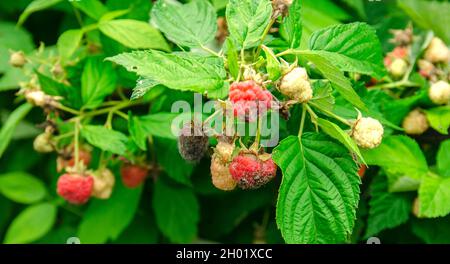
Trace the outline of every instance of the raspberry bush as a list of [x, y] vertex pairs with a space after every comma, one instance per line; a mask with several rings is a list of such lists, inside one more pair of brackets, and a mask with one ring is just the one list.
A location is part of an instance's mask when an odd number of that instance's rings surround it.
[[0, 184], [0, 239], [5, 243], [64, 243], [69, 237], [78, 237], [82, 243], [189, 243], [193, 242], [264, 243], [362, 243], [374, 235], [384, 242], [450, 243], [450, 143], [448, 134], [450, 125], [450, 33], [446, 18], [450, 16], [450, 4], [445, 1], [396, 1], [292, 0], [202, 0], [182, 1], [106, 0], [54, 1], [31, 0], [0, 3]]

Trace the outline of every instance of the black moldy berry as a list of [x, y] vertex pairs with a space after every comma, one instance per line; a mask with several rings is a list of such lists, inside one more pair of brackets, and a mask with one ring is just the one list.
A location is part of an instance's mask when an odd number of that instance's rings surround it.
[[181, 156], [187, 161], [194, 162], [198, 162], [204, 155], [208, 148], [209, 144], [208, 136], [206, 135], [201, 122], [196, 122], [192, 121], [185, 124], [181, 130], [180, 135], [178, 139], [178, 149]]

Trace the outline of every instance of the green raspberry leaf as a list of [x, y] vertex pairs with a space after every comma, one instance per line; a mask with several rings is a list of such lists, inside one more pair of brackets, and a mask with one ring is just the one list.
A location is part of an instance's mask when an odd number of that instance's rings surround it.
[[34, 0], [29, 4], [21, 15], [20, 15], [18, 23], [19, 26], [23, 24], [30, 15], [35, 12], [46, 9], [63, 1], [64, 0]]
[[341, 144], [337, 143], [327, 136], [319, 133], [304, 133], [301, 138], [295, 136], [291, 136], [283, 140], [275, 149], [272, 155], [275, 162], [281, 169], [283, 173], [283, 177], [279, 192], [276, 214], [278, 227], [287, 243], [339, 243], [347, 241], [349, 235], [353, 229], [359, 197], [359, 189], [360, 179], [356, 173], [357, 167], [348, 151]]
[[442, 107], [437, 107], [426, 110], [425, 111], [428, 121], [431, 127], [440, 133], [446, 135], [448, 135], [448, 131], [450, 126], [450, 106], [440, 106]]
[[160, 177], [155, 184], [152, 202], [157, 224], [162, 233], [175, 243], [189, 243], [193, 241], [197, 234], [198, 227], [197, 226], [200, 218], [199, 205], [196, 197], [192, 189], [186, 187], [171, 185], [165, 181]]
[[292, 49], [300, 48], [301, 40], [303, 31], [302, 24], [302, 15], [301, 0], [294, 0], [289, 8], [289, 14], [284, 20], [282, 26], [282, 30], [285, 32], [289, 46]]
[[227, 6], [226, 13], [226, 17], [231, 38], [242, 48], [248, 48], [257, 45], [260, 41], [264, 31], [270, 21], [272, 13], [272, 6], [270, 1], [251, 0], [230, 0]]
[[381, 77], [384, 75], [384, 69], [381, 45], [374, 29], [370, 26], [364, 23], [357, 22], [349, 24], [332, 26], [321, 30], [315, 31], [310, 38], [309, 44], [309, 48], [316, 51], [323, 56], [329, 59], [331, 63], [343, 71], [354, 72]]
[[355, 106], [363, 110], [368, 110], [364, 103], [359, 96], [352, 87], [351, 83], [345, 76], [341, 70], [332, 64], [330, 60], [323, 54], [316, 51], [298, 51], [297, 49], [296, 53], [304, 57], [308, 60], [315, 64], [316, 67], [318, 68], [325, 78], [329, 79], [331, 83], [333, 88], [337, 90], [342, 96], [342, 97]]
[[157, 49], [166, 51], [170, 51], [170, 47], [160, 32], [149, 24], [149, 23], [141, 21], [129, 19], [121, 19], [117, 20], [113, 20], [105, 21], [99, 23], [99, 28], [102, 33], [122, 44], [127, 47], [134, 49]]
[[210, 94], [221, 90], [224, 86], [224, 80], [226, 76], [222, 60], [210, 57], [203, 57], [185, 53], [177, 53], [169, 54], [153, 50], [146, 51], [136, 51], [129, 53], [123, 53], [107, 59], [125, 67], [128, 71], [135, 72], [142, 77], [150, 79], [169, 88], [177, 90], [198, 92]]
[[89, 206], [84, 214], [81, 222], [78, 228], [78, 236], [82, 243], [93, 244], [106, 243], [110, 239], [114, 240], [118, 238], [122, 232], [126, 229], [133, 219], [136, 214], [143, 188], [142, 186], [132, 189], [125, 187], [122, 183], [121, 179], [116, 177], [116, 183], [112, 195], [109, 199], [105, 200], [96, 199], [90, 202]]
[[383, 174], [378, 174], [370, 185], [370, 190], [371, 198], [369, 202], [370, 207], [369, 211], [368, 224], [365, 235], [366, 238], [373, 236], [386, 229], [393, 228], [402, 224], [408, 221], [411, 210], [413, 198], [415, 197], [408, 193], [390, 193], [388, 190], [388, 184], [387, 179]]
[[440, 176], [446, 177], [450, 177], [450, 140], [445, 140], [447, 141], [442, 142], [439, 148], [437, 156], [437, 166]]
[[41, 203], [39, 204], [31, 205], [24, 210], [18, 215], [14, 219], [6, 232], [4, 243], [7, 244], [24, 244], [33, 242], [39, 239], [49, 232], [54, 224], [56, 220], [57, 212], [57, 208], [54, 204], [46, 203]]
[[388, 172], [389, 184], [389, 191], [409, 191], [416, 190], [419, 186], [421, 178], [428, 173], [428, 166], [425, 158], [418, 144], [412, 139], [406, 136], [390, 136], [385, 138], [384, 138], [381, 145], [374, 149], [363, 150], [362, 153], [366, 161], [370, 165], [376, 165], [381, 167]]
[[446, 178], [438, 177], [434, 175], [428, 175], [422, 179], [419, 190], [419, 199], [420, 203], [419, 215], [421, 216], [433, 218], [447, 216], [450, 212], [450, 178]]
[[19, 203], [29, 204], [38, 202], [45, 198], [47, 191], [43, 182], [39, 179], [35, 177], [24, 172], [11, 172], [6, 174], [0, 175], [0, 193], [7, 197], [9, 199]]
[[81, 128], [82, 135], [90, 144], [101, 149], [102, 150], [111, 152], [120, 155], [124, 155], [127, 149], [126, 144], [128, 139], [123, 133], [109, 129], [103, 126], [90, 125], [86, 125]]
[[9, 144], [11, 140], [15, 130], [20, 121], [25, 118], [26, 115], [30, 112], [32, 108], [31, 104], [26, 103], [16, 108], [9, 116], [7, 120], [3, 124], [0, 130], [0, 158], [1, 158]]
[[87, 61], [81, 77], [81, 95], [83, 103], [83, 108], [90, 109], [98, 107], [103, 101], [105, 97], [111, 94], [116, 88], [116, 84], [117, 76], [113, 68], [111, 63], [105, 63], [102, 58], [98, 57], [90, 57]]
[[216, 21], [217, 17], [213, 6], [207, 0], [195, 0], [183, 5], [176, 2], [171, 2], [163, 0], [159, 0], [152, 9], [152, 22], [165, 34], [168, 39], [181, 46], [196, 47], [200, 47], [208, 43], [213, 40], [217, 30], [217, 25]]

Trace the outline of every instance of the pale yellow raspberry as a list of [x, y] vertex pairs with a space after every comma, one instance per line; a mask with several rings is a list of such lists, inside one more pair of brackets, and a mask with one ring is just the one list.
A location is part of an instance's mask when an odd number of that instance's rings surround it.
[[229, 167], [227, 163], [222, 162], [221, 158], [216, 155], [213, 155], [213, 157], [211, 161], [211, 167], [210, 167], [212, 178], [212, 182], [215, 187], [221, 190], [228, 191], [234, 190], [237, 186], [237, 182], [233, 179], [229, 170]]
[[441, 80], [431, 85], [430, 89], [429, 90], [429, 97], [432, 102], [436, 104], [447, 104], [450, 100], [450, 86], [448, 82], [444, 81]]
[[425, 59], [429, 61], [434, 63], [443, 62], [448, 62], [450, 59], [450, 53], [449, 49], [443, 41], [439, 38], [438, 37], [434, 37], [426, 50], [424, 55]]
[[296, 67], [282, 78], [280, 88], [280, 92], [285, 95], [301, 103], [309, 101], [313, 97], [313, 93], [307, 72], [305, 68], [300, 67]]
[[406, 73], [408, 66], [408, 65], [406, 61], [402, 59], [395, 59], [389, 67], [389, 72], [395, 77], [404, 77], [402, 76]]
[[429, 124], [426, 116], [421, 110], [417, 109], [416, 109], [412, 111], [404, 118], [402, 125], [403, 128], [407, 134], [415, 135], [419, 135], [424, 133], [429, 128]]
[[384, 131], [383, 127], [379, 121], [372, 118], [369, 117], [365, 118], [359, 118], [355, 123], [352, 130], [352, 135], [354, 139], [358, 145], [364, 148], [375, 148], [381, 143]]
[[93, 189], [92, 196], [101, 199], [106, 199], [110, 198], [111, 195], [115, 184], [115, 177], [112, 172], [108, 169], [101, 169], [95, 173], [94, 180], [94, 184]]

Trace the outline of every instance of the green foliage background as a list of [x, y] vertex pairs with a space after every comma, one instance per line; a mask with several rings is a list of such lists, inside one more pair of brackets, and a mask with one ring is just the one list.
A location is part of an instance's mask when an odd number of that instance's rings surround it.
[[[149, 0], [85, 0], [70, 3], [64, 0], [34, 0], [16, 0], [0, 2], [0, 184], [0, 241], [7, 243], [65, 243], [68, 237], [79, 237], [82, 243], [179, 243], [202, 242], [249, 243], [259, 242], [274, 243], [307, 243], [314, 239], [297, 232], [296, 225], [309, 225], [293, 211], [276, 205], [282, 172], [271, 183], [255, 191], [222, 192], [212, 187], [209, 170], [209, 162], [206, 158], [195, 166], [182, 160], [176, 148], [176, 139], [170, 134], [170, 122], [174, 117], [170, 112], [171, 103], [182, 98], [192, 103], [192, 88], [186, 81], [166, 76], [151, 76], [154, 71], [138, 72], [151, 64], [133, 71], [146, 76], [133, 91], [138, 77], [102, 59], [106, 57], [125, 66], [133, 59], [137, 61], [150, 60], [157, 66], [181, 63], [180, 55], [163, 56], [161, 51], [180, 50], [171, 41], [190, 48], [203, 47], [213, 40], [214, 28], [201, 28], [190, 35], [178, 33], [179, 27], [190, 27], [190, 19], [209, 9], [192, 7], [192, 13], [170, 10], [180, 15], [174, 25], [164, 13], [166, 6], [154, 6]], [[147, 146], [142, 134], [151, 134], [155, 139], [153, 152], [162, 169], [157, 181], [149, 177], [144, 186], [129, 190], [121, 184], [118, 163], [110, 164], [118, 179], [113, 195], [109, 200], [93, 200], [87, 206], [78, 207], [67, 204], [56, 195], [56, 155], [40, 155], [33, 150], [32, 139], [41, 132], [35, 125], [45, 121], [41, 111], [26, 104], [21, 106], [15, 96], [17, 84], [25, 78], [20, 71], [8, 65], [9, 50], [22, 50], [29, 55], [43, 42], [49, 53], [58, 51], [64, 61], [79, 55], [77, 47], [82, 40], [87, 48], [102, 48], [101, 57], [91, 56], [68, 70], [68, 75], [79, 82], [74, 84], [83, 87], [79, 94], [69, 100], [74, 108], [96, 109], [117, 86], [133, 98], [143, 97], [151, 106], [138, 106], [131, 115], [128, 123], [122, 119], [114, 119], [112, 124], [117, 131], [105, 131], [96, 119], [82, 131], [82, 136], [95, 147], [122, 155], [127, 148], [125, 132], [129, 131], [138, 148], [146, 150]], [[436, 133], [416, 139], [422, 148], [413, 140], [404, 136], [391, 136], [377, 149], [360, 153], [370, 166], [359, 189], [346, 190], [345, 201], [334, 201], [326, 206], [338, 208], [344, 202], [348, 213], [338, 228], [340, 236], [353, 233], [348, 242], [363, 243], [369, 236], [378, 236], [383, 243], [450, 243], [450, 200], [449, 161], [450, 146], [448, 136]], [[328, 26], [353, 22], [365, 22], [375, 28], [385, 53], [391, 50], [389, 28], [404, 28], [411, 19], [419, 26], [419, 31], [432, 30], [449, 44], [450, 9], [437, 6], [449, 2], [410, 1], [302, 0], [302, 17], [291, 17], [284, 29], [289, 47], [307, 49], [300, 54], [315, 64], [320, 72], [338, 71], [346, 67], [356, 67], [360, 72], [378, 76], [383, 72], [370, 52], [377, 46], [367, 48], [365, 56], [354, 57], [350, 54], [339, 53], [333, 40], [337, 35], [349, 41], [356, 41], [372, 28], [364, 24], [353, 27], [364, 32], [347, 31], [347, 37], [339, 33], [317, 31]], [[423, 94], [418, 93], [399, 103], [382, 104], [387, 97], [377, 91], [368, 92], [355, 85], [359, 98], [349, 83], [330, 74], [328, 78], [343, 96], [336, 99], [343, 105], [348, 101], [363, 108], [364, 104], [391, 130], [395, 130], [409, 110], [423, 100]], [[292, 136], [284, 139], [274, 151], [274, 159], [284, 172], [294, 158], [282, 154], [288, 152], [297, 154], [309, 164], [320, 166], [320, 160], [315, 160], [307, 148], [316, 140], [321, 141], [322, 135], [309, 132], [302, 140]], [[224, 71], [200, 67], [194, 69], [186, 67], [185, 75], [199, 79], [214, 76], [201, 87], [212, 92], [210, 96], [220, 98], [226, 86], [223, 81]], [[348, 173], [356, 170], [350, 156], [338, 156], [344, 145], [328, 142], [322, 146], [325, 157]], [[422, 210], [431, 219], [418, 219], [410, 212], [419, 187], [418, 193], [434, 193], [422, 202]], [[62, 94], [69, 88], [42, 75], [39, 79], [47, 94]], [[251, 31], [255, 34], [240, 36], [235, 46], [254, 46], [262, 32]], [[313, 181], [298, 171], [284, 174], [284, 181]], [[225, 16], [226, 0], [211, 0], [212, 7], [219, 16]], [[432, 109], [438, 124], [448, 122], [448, 110]], [[312, 184], [330, 184], [330, 188], [348, 180], [346, 173], [337, 174], [333, 183], [318, 181]], [[314, 240], [315, 243], [340, 243], [341, 237], [331, 236]], [[319, 217], [320, 232], [326, 233], [330, 219]], [[282, 185], [294, 192], [305, 192], [301, 184]], [[229, 29], [237, 35], [244, 30], [239, 23], [231, 23]], [[88, 25], [98, 20], [98, 30], [80, 29], [80, 24]], [[336, 128], [328, 120], [321, 120], [320, 126], [335, 132]], [[256, 28], [266, 18], [262, 15], [249, 23]], [[419, 185], [415, 180], [428, 173], [434, 174]], [[134, 49], [156, 49], [160, 51], [126, 53]], [[148, 27], [149, 16], [166, 37], [153, 27]], [[291, 124], [284, 123], [282, 133], [292, 132]], [[324, 57], [343, 65], [329, 67]], [[196, 58], [190, 58], [189, 65], [204, 65]], [[294, 21], [302, 19], [303, 27], [300, 32]], [[98, 161], [100, 154], [97, 148], [94, 152], [94, 163]], [[228, 14], [239, 22], [241, 13]], [[341, 135], [335, 138], [345, 145], [346, 137]], [[349, 58], [364, 63], [345, 64]], [[402, 174], [407, 174], [412, 178], [402, 182]], [[353, 219], [356, 207], [356, 224], [347, 219]], [[362, 39], [374, 45], [375, 39]], [[327, 105], [317, 102], [318, 110]], [[286, 215], [276, 219], [277, 213]], [[278, 199], [279, 206], [286, 201]], [[311, 202], [310, 207], [320, 206]], [[215, 17], [207, 18], [215, 23]], [[300, 118], [294, 115], [292, 121]]]

